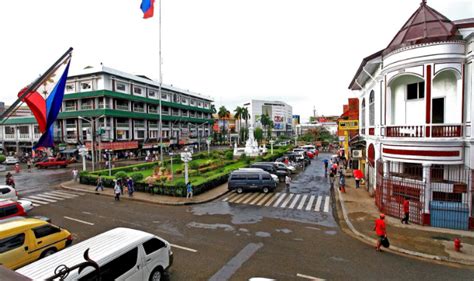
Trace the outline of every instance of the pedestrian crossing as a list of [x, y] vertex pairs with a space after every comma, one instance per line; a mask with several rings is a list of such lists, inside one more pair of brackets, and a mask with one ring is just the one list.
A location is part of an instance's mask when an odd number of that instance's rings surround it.
[[75, 198], [79, 196], [84, 195], [84, 193], [67, 191], [56, 190], [56, 191], [45, 192], [37, 194], [32, 195], [28, 195], [19, 199], [24, 200], [26, 200], [31, 201], [34, 207], [38, 207], [42, 205], [47, 205], [52, 203], [56, 203], [56, 202]]
[[330, 210], [330, 196], [321, 195], [299, 194], [281, 192], [279, 193], [243, 193], [241, 194], [233, 193], [223, 199], [221, 201], [236, 204], [243, 204], [257, 206], [285, 209], [290, 209], [307, 211], [328, 213]]

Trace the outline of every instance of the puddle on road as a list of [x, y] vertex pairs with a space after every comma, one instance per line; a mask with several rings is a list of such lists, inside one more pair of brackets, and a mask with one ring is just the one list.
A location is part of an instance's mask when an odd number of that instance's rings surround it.
[[225, 231], [234, 231], [234, 227], [231, 226], [226, 224], [209, 224], [194, 222], [192, 222], [187, 224], [188, 227], [198, 228], [205, 229], [211, 229], [213, 230], [222, 229]]
[[271, 237], [271, 234], [267, 232], [266, 232], [258, 231], [260, 232], [256, 232], [255, 235], [255, 236], [260, 237], [266, 238]]
[[276, 232], [281, 232], [287, 234], [292, 232], [292, 230], [288, 229], [276, 229]]
[[257, 214], [256, 213], [254, 208], [247, 208], [243, 205], [236, 206], [235, 208], [230, 206], [227, 202], [211, 202], [211, 203], [195, 206], [192, 207], [192, 213], [199, 216], [206, 215], [232, 215], [232, 224], [238, 225], [241, 224], [253, 224], [257, 223], [261, 221], [263, 217]]
[[249, 232], [249, 230], [245, 228], [239, 228], [239, 231], [247, 233]]
[[337, 233], [337, 231], [329, 230], [327, 231], [326, 231], [323, 233], [330, 235], [336, 235]]

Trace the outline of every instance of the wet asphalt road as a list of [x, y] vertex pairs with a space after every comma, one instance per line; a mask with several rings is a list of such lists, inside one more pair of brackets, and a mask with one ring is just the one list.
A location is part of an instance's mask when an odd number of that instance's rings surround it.
[[[174, 245], [175, 262], [170, 271], [169, 280], [247, 280], [252, 277], [265, 277], [280, 280], [305, 280], [302, 275], [331, 280], [474, 280], [474, 270], [467, 268], [455, 268], [399, 256], [388, 253], [378, 253], [371, 247], [343, 233], [337, 224], [331, 210], [324, 213], [324, 202], [315, 212], [316, 201], [311, 206], [312, 210], [306, 211], [307, 204], [298, 210], [299, 201], [292, 209], [280, 207], [284, 200], [278, 206], [250, 205], [251, 201], [243, 200], [239, 203], [223, 201], [231, 196], [226, 195], [212, 202], [200, 205], [184, 206], [158, 206], [144, 203], [124, 201], [114, 202], [113, 198], [87, 194], [37, 207], [32, 211], [32, 215], [44, 215], [52, 218], [53, 222], [73, 232], [76, 243], [97, 234], [115, 227], [122, 226], [139, 229], [153, 233], [164, 238]], [[293, 197], [307, 195], [306, 203], [311, 196], [331, 199], [327, 181], [324, 177], [320, 156], [301, 176], [294, 178], [290, 191]], [[43, 182], [55, 182], [53, 172], [45, 171], [50, 176], [38, 176], [49, 179]], [[278, 191], [290, 196], [281, 185]], [[28, 181], [35, 183], [33, 173]], [[69, 177], [68, 173], [62, 176], [58, 172], [58, 177]]]

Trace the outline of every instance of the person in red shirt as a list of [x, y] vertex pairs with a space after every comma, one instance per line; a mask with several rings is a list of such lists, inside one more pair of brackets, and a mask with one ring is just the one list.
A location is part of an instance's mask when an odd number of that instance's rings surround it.
[[382, 239], [386, 237], [386, 225], [384, 220], [385, 216], [384, 214], [380, 214], [380, 215], [379, 219], [376, 219], [374, 229], [379, 239], [377, 240], [376, 249], [377, 251], [381, 251], [380, 246], [381, 248], [381, 245]]
[[409, 219], [409, 201], [407, 197], [405, 197], [403, 203], [404, 217], [401, 221], [402, 225], [405, 221], [406, 224], [410, 224], [408, 223]]

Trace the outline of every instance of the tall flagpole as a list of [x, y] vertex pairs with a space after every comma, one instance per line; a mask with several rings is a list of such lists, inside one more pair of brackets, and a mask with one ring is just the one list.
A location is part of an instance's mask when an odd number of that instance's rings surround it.
[[162, 63], [161, 42], [161, 11], [162, 9], [161, 0], [159, 0], [158, 6], [159, 14], [159, 67], [159, 127], [160, 149], [160, 161], [162, 166], [163, 164], [163, 146], [162, 127], [162, 75], [162, 69], [161, 71]]

